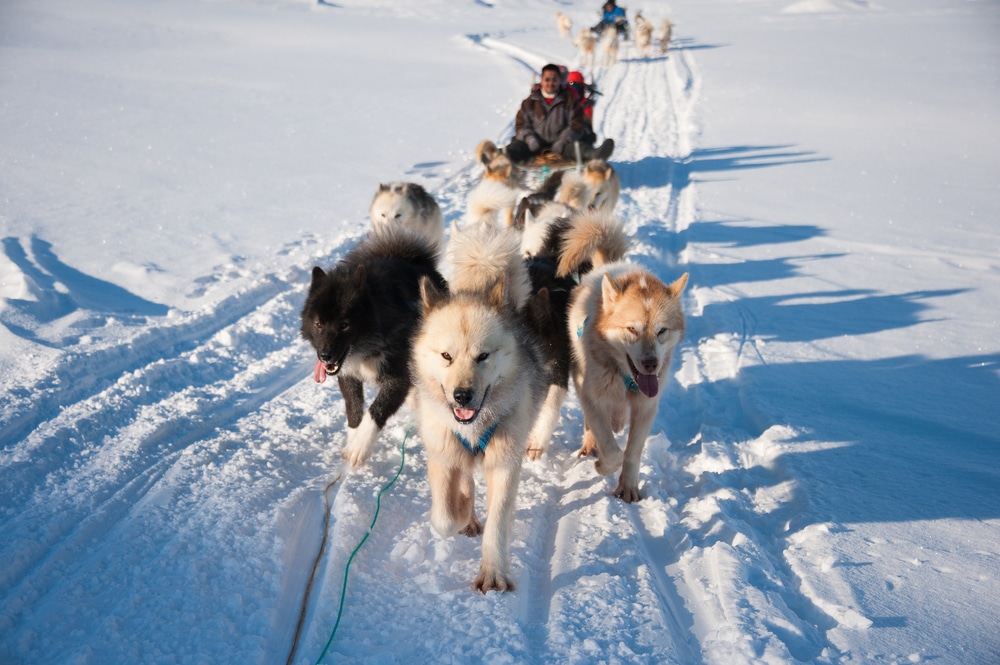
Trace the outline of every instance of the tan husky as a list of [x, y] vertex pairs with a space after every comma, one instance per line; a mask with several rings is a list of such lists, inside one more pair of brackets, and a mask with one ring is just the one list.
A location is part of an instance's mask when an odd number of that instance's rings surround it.
[[[427, 454], [428, 477], [432, 499], [430, 522], [436, 531], [447, 538], [460, 532], [469, 536], [483, 535], [481, 566], [472, 586], [481, 592], [513, 590], [509, 564], [509, 540], [522, 461], [526, 451], [528, 435], [537, 416], [546, 389], [541, 352], [523, 317], [523, 307], [528, 305], [529, 284], [516, 232], [485, 229], [468, 232], [450, 247], [456, 264], [448, 293], [436, 288], [430, 280], [422, 282], [422, 321], [413, 346], [412, 371], [420, 432]], [[485, 529], [474, 511], [475, 491], [473, 471], [480, 464], [486, 481], [487, 508]]]
[[[645, 268], [628, 262], [616, 262], [597, 267], [585, 277], [573, 295], [569, 313], [569, 330], [574, 356], [574, 382], [584, 415], [584, 437], [580, 455], [597, 454], [596, 470], [604, 476], [623, 468], [614, 495], [630, 503], [639, 500], [638, 476], [642, 452], [657, 411], [660, 393], [667, 383], [672, 351], [684, 336], [685, 322], [680, 296], [688, 280], [687, 272], [668, 287]], [[627, 422], [629, 426], [624, 457], [615, 438]]]

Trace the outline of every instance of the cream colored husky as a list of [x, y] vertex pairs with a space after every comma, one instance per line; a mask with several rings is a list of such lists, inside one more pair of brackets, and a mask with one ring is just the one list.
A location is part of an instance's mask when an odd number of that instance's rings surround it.
[[[521, 316], [529, 286], [516, 232], [487, 229], [472, 230], [452, 249], [457, 264], [447, 293], [435, 288], [430, 280], [423, 282], [421, 292], [423, 319], [414, 343], [412, 370], [420, 433], [427, 452], [428, 477], [432, 495], [431, 524], [442, 536], [483, 534], [481, 566], [472, 586], [481, 592], [513, 590], [509, 562], [509, 540], [519, 476], [527, 439], [545, 392], [541, 353]], [[485, 528], [476, 516], [473, 470], [478, 463], [485, 477], [487, 501]]]
[[[688, 280], [687, 272], [668, 286], [643, 267], [627, 262], [616, 262], [597, 267], [585, 277], [573, 295], [569, 313], [569, 331], [574, 353], [573, 379], [584, 415], [584, 437], [580, 455], [597, 454], [596, 470], [604, 476], [623, 468], [614, 495], [628, 502], [639, 501], [638, 475], [643, 448], [658, 409], [659, 397], [668, 380], [672, 351], [684, 336], [685, 322], [680, 296]], [[626, 415], [628, 419], [627, 442], [623, 456], [614, 436], [626, 425]]]
[[371, 203], [369, 213], [373, 228], [381, 230], [389, 228], [404, 228], [419, 234], [434, 244], [439, 251], [443, 249], [444, 233], [443, 217], [439, 206], [432, 196], [419, 184], [406, 182], [381, 183]]
[[572, 19], [567, 15], [560, 12], [555, 12], [555, 17], [560, 38], [567, 38], [570, 36], [572, 29]]

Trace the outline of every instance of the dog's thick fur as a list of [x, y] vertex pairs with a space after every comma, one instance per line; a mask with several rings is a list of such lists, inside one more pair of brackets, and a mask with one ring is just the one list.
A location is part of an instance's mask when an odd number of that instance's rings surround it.
[[572, 19], [561, 12], [555, 12], [555, 17], [560, 38], [567, 38], [570, 36], [572, 29]]
[[[534, 338], [516, 305], [524, 295], [510, 296], [510, 292], [526, 293], [527, 277], [515, 232], [476, 228], [455, 250], [468, 269], [457, 270], [448, 294], [435, 287], [431, 279], [421, 281], [422, 320], [415, 340], [412, 363], [419, 427], [427, 453], [428, 477], [432, 495], [431, 524], [445, 538], [460, 532], [470, 536], [483, 534], [481, 566], [472, 586], [481, 592], [513, 590], [509, 561], [509, 540], [519, 476], [529, 431], [537, 415], [544, 392], [541, 357]], [[480, 463], [488, 491], [485, 529], [478, 519], [474, 510], [475, 490], [473, 473], [475, 464]], [[482, 261], [480, 273], [505, 276], [486, 282], [470, 267]], [[512, 289], [511, 276], [526, 283]], [[509, 236], [508, 242], [497, 242], [497, 236]]]
[[580, 30], [577, 37], [573, 41], [574, 45], [578, 47], [580, 51], [580, 67], [591, 67], [594, 65], [596, 45], [596, 39], [592, 32], [585, 28]]
[[668, 52], [673, 30], [673, 23], [668, 19], [664, 19], [657, 33], [657, 37], [659, 44], [660, 55], [666, 55]]
[[[318, 355], [313, 378], [322, 384], [330, 373], [336, 376], [346, 406], [347, 442], [342, 454], [354, 469], [367, 460], [386, 422], [404, 402], [411, 388], [409, 365], [412, 340], [420, 316], [419, 307], [420, 281], [423, 277], [440, 289], [448, 288], [437, 270], [437, 250], [424, 237], [402, 229], [390, 228], [373, 231], [328, 272], [319, 267], [313, 268], [311, 285], [301, 315], [301, 336], [311, 344]], [[376, 384], [378, 392], [369, 409], [365, 411], [364, 386], [366, 382]]]
[[484, 165], [483, 179], [469, 193], [466, 212], [466, 223], [475, 226], [491, 226], [507, 228], [513, 225], [514, 214], [517, 203], [523, 194], [520, 184], [520, 171], [502, 151], [489, 139], [479, 142], [475, 151], [477, 161]]
[[651, 55], [652, 41], [654, 28], [653, 24], [645, 19], [641, 13], [637, 13], [634, 18], [634, 33], [635, 45], [638, 55], [643, 58], [647, 58]]
[[603, 55], [603, 62], [604, 66], [609, 67], [617, 63], [620, 39], [618, 31], [614, 29], [607, 29], [603, 31], [600, 41], [601, 48]]
[[[583, 279], [573, 295], [569, 315], [570, 338], [573, 346], [573, 378], [584, 416], [584, 436], [580, 455], [597, 454], [596, 470], [604, 476], [622, 469], [614, 495], [630, 503], [641, 499], [638, 486], [641, 455], [658, 408], [659, 397], [668, 380], [672, 351], [684, 336], [685, 321], [680, 297], [689, 277], [686, 273], [668, 287], [647, 270], [628, 262], [616, 262], [597, 267]], [[614, 437], [626, 424], [626, 414], [630, 418], [624, 457]]]
[[404, 182], [381, 183], [370, 206], [369, 214], [374, 228], [381, 229], [388, 227], [401, 227], [422, 235], [432, 242], [436, 248], [443, 249], [444, 225], [442, 213], [439, 206], [432, 196], [419, 184]]
[[610, 213], [617, 204], [621, 189], [620, 180], [615, 170], [607, 161], [600, 159], [587, 160], [579, 171], [571, 169], [556, 171], [545, 180], [537, 191], [521, 199], [514, 213], [514, 227], [524, 229], [524, 210], [542, 203], [551, 201], [562, 204], [578, 210], [594, 210]]
[[[535, 298], [528, 309], [530, 324], [542, 346], [548, 387], [546, 397], [528, 439], [527, 456], [535, 461], [547, 451], [564, 402], [568, 393], [569, 377], [572, 363], [567, 318], [570, 297], [581, 274], [586, 274], [593, 264], [617, 260], [623, 257], [629, 246], [621, 222], [607, 213], [573, 213], [566, 217], [543, 218], [538, 222], [547, 226], [540, 242], [530, 251], [527, 260]], [[547, 304], [538, 301], [547, 298]]]

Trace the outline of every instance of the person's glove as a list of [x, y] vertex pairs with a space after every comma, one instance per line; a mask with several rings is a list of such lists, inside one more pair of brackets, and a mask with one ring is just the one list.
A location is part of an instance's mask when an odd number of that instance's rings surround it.
[[539, 151], [540, 145], [539, 139], [534, 135], [529, 135], [525, 138], [525, 142], [531, 152], [535, 153]]
[[552, 145], [551, 151], [559, 155], [562, 155], [565, 148], [566, 148], [567, 144], [566, 140], [558, 140]]

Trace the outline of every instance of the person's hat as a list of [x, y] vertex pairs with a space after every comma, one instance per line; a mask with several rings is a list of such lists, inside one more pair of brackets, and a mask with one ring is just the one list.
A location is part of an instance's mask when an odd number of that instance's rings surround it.
[[571, 71], [568, 75], [567, 79], [567, 83], [572, 84], [584, 84], [584, 78], [581, 72], [577, 71]]

